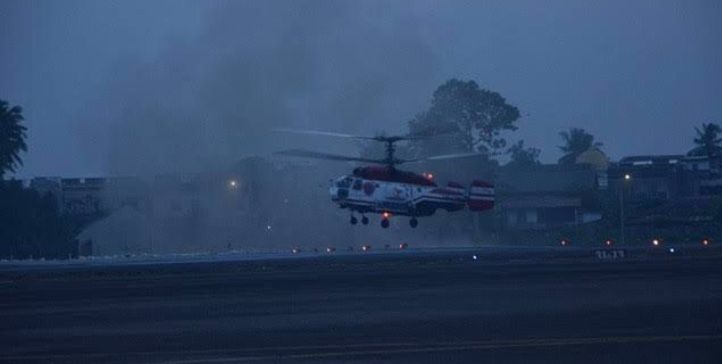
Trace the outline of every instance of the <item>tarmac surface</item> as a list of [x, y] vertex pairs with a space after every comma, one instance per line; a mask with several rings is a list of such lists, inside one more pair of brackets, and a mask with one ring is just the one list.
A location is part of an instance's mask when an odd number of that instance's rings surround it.
[[490, 248], [429, 251], [396, 251], [392, 253], [305, 254], [258, 259], [188, 262], [99, 265], [81, 264], [0, 265], [0, 362], [20, 363], [39, 362], [227, 363], [244, 362], [277, 363], [640, 363], [722, 363], [722, 256], [718, 250], [677, 248], [672, 254], [665, 248], [599, 252], [589, 248], [527, 249]]

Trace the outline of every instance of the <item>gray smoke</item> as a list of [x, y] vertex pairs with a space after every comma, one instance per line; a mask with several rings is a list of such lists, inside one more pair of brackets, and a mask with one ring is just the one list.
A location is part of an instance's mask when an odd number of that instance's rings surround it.
[[[424, 106], [431, 92], [434, 57], [404, 4], [369, 2], [277, 1], [273, 2], [221, 2], [208, 5], [202, 32], [198, 36], [170, 41], [153, 62], [126, 60], [117, 64], [102, 94], [114, 96], [101, 102], [93, 119], [110, 120], [110, 126], [101, 130], [109, 140], [108, 166], [111, 174], [151, 174], [162, 172], [197, 171], [202, 167], [227, 165], [247, 155], [266, 154], [298, 140], [269, 133], [272, 128], [282, 126], [370, 133], [380, 129], [402, 131], [406, 121]], [[354, 152], [343, 144], [306, 138], [303, 143], [322, 143], [321, 148], [339, 148]]]
[[[269, 132], [277, 126], [373, 134], [377, 131], [404, 132], [407, 120], [426, 106], [434, 84], [434, 57], [405, 3], [287, 1], [281, 2], [222, 2], [207, 6], [202, 33], [192, 38], [171, 40], [154, 61], [124, 60], [116, 65], [102, 94], [114, 96], [100, 101], [92, 117], [110, 121], [99, 137], [108, 139], [108, 167], [112, 175], [143, 176], [148, 183], [144, 206], [123, 209], [87, 230], [83, 238], [106, 242], [100, 254], [124, 252], [216, 251], [230, 249], [282, 249], [356, 245], [360, 243], [398, 244], [398, 234], [409, 234], [405, 218], [389, 231], [380, 231], [374, 218], [371, 227], [352, 229], [348, 224], [348, 212], [340, 211], [330, 201], [326, 192], [329, 178], [350, 172], [352, 165], [316, 163], [295, 165], [287, 160], [278, 168], [264, 162], [238, 162], [248, 156], [259, 155], [267, 159], [272, 152], [293, 146], [357, 155], [358, 144], [321, 138], [290, 136]], [[243, 188], [228, 190], [227, 181], [236, 180]]]

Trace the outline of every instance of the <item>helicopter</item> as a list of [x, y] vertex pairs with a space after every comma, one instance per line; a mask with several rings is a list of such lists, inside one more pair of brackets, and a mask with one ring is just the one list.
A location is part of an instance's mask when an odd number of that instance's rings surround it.
[[389, 228], [392, 216], [410, 216], [409, 225], [415, 229], [418, 225], [418, 218], [432, 215], [440, 209], [452, 212], [467, 208], [472, 211], [478, 212], [492, 209], [494, 205], [494, 186], [490, 183], [479, 180], [473, 180], [468, 188], [457, 182], [450, 182], [445, 186], [440, 186], [434, 182], [432, 173], [419, 174], [398, 169], [396, 166], [403, 164], [481, 156], [477, 153], [464, 153], [440, 155], [414, 159], [400, 159], [395, 156], [397, 142], [428, 138], [424, 136], [407, 135], [403, 136], [362, 136], [324, 131], [285, 129], [273, 129], [277, 132], [314, 135], [375, 141], [385, 143], [385, 158], [377, 159], [345, 156], [300, 149], [283, 150], [275, 153], [279, 155], [335, 161], [358, 162], [369, 165], [354, 168], [351, 174], [341, 176], [331, 180], [329, 191], [332, 202], [342, 209], [347, 209], [351, 212], [350, 223], [354, 225], [359, 223], [356, 213], [361, 216], [360, 222], [364, 225], [370, 224], [367, 214], [377, 214], [381, 216], [380, 224], [383, 229]]

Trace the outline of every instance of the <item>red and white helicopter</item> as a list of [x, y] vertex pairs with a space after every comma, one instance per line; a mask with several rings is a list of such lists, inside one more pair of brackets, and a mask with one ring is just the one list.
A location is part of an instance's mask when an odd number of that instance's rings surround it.
[[439, 208], [448, 211], [458, 211], [467, 207], [472, 211], [482, 211], [492, 209], [494, 205], [494, 187], [490, 183], [476, 180], [467, 188], [456, 182], [450, 182], [445, 186], [440, 186], [435, 183], [431, 174], [418, 174], [397, 169], [399, 164], [477, 156], [477, 153], [450, 154], [410, 160], [397, 159], [394, 155], [396, 142], [424, 138], [415, 136], [380, 136], [368, 137], [330, 132], [286, 129], [275, 129], [280, 132], [317, 135], [378, 141], [385, 143], [386, 158], [382, 159], [374, 159], [343, 156], [298, 149], [280, 151], [275, 154], [299, 157], [339, 161], [351, 161], [376, 165], [355, 168], [351, 174], [335, 178], [329, 190], [332, 201], [340, 207], [351, 211], [350, 224], [357, 224], [358, 220], [354, 213], [361, 214], [361, 223], [365, 225], [369, 223], [367, 213], [381, 214], [381, 227], [386, 228], [390, 227], [390, 219], [392, 215], [410, 216], [409, 224], [413, 228], [418, 227], [417, 217], [432, 216]]

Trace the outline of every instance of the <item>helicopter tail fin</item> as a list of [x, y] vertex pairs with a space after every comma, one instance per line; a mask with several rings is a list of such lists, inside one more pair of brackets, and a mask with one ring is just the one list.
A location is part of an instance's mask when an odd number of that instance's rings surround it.
[[468, 193], [467, 205], [471, 211], [482, 211], [492, 209], [494, 206], [494, 198], [495, 194], [493, 185], [483, 181], [476, 180], [471, 183]]

